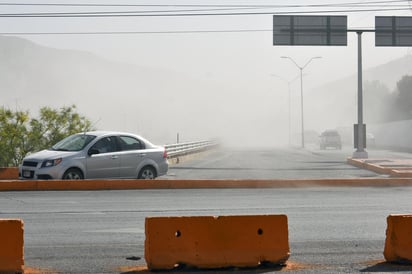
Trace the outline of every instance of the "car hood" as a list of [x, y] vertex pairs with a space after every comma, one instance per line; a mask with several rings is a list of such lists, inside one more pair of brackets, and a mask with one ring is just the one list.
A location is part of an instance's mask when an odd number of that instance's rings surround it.
[[35, 160], [52, 159], [63, 157], [67, 157], [78, 154], [81, 152], [79, 151], [60, 151], [50, 150], [46, 149], [38, 152], [33, 153], [25, 157], [24, 160], [37, 159]]

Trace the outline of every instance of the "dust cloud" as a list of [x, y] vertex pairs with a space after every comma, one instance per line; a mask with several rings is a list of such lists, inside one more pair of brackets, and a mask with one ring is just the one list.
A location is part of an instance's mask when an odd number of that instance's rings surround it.
[[[283, 146], [289, 144], [299, 146], [301, 135], [301, 104], [300, 81], [297, 68], [279, 57], [285, 54], [298, 52], [298, 48], [291, 52], [286, 49], [274, 49], [270, 44], [250, 52], [247, 45], [237, 48], [239, 52], [233, 53], [227, 47], [215, 56], [209, 52], [210, 58], [198, 58], [190, 63], [186, 60], [202, 54], [199, 50], [186, 56], [182, 54], [176, 58], [186, 64], [183, 72], [178, 60], [163, 67], [136, 62], [116, 61], [82, 50], [65, 50], [42, 46], [27, 39], [2, 36], [0, 46], [2, 55], [0, 83], [2, 90], [2, 105], [13, 109], [28, 110], [33, 114], [42, 106], [60, 107], [75, 104], [79, 112], [91, 120], [97, 129], [126, 131], [139, 134], [158, 144], [176, 143], [178, 134], [180, 142], [208, 139], [217, 139], [225, 145], [243, 147]], [[329, 128], [351, 129], [356, 120], [356, 69], [350, 70], [339, 79], [340, 72], [329, 68], [334, 51], [328, 48], [321, 60], [314, 61], [305, 71], [303, 76], [304, 86], [304, 125], [307, 142], [316, 142], [319, 132]], [[365, 81], [381, 80], [391, 91], [403, 74], [412, 73], [410, 66], [403, 66], [394, 62], [371, 68], [365, 68]], [[410, 55], [398, 59], [410, 64]], [[249, 56], [238, 60], [247, 50]], [[299, 54], [298, 63], [305, 59]], [[366, 102], [368, 108], [374, 105]], [[272, 75], [281, 76], [285, 81]], [[313, 48], [306, 52], [313, 53]]]

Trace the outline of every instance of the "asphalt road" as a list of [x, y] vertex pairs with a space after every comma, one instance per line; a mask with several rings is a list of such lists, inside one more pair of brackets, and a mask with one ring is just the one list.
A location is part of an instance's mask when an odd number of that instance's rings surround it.
[[[25, 223], [25, 265], [32, 269], [39, 269], [45, 273], [127, 273], [139, 266], [144, 266], [144, 219], [149, 216], [235, 215], [256, 214], [284, 214], [288, 216], [291, 256], [285, 271], [289, 273], [309, 273], [412, 272], [412, 267], [384, 264], [383, 252], [386, 226], [386, 218], [389, 214], [411, 213], [411, 187], [376, 188], [314, 187], [309, 188], [253, 189], [206, 189], [160, 190], [92, 191], [0, 192], [0, 218], [22, 218]], [[328, 151], [319, 153], [315, 151], [299, 151], [289, 154], [283, 150], [279, 152], [247, 151], [247, 155], [254, 155], [247, 159], [241, 151], [225, 152], [216, 151], [184, 163], [171, 169], [171, 178], [198, 176], [247, 176], [274, 176], [285, 173], [289, 176], [320, 177], [337, 173], [347, 176], [381, 176], [370, 172], [347, 166], [339, 155], [344, 152]], [[279, 269], [257, 269], [214, 271], [205, 271], [205, 273], [276, 273]], [[259, 163], [273, 162], [263, 167]], [[314, 172], [309, 166], [318, 167]], [[245, 163], [250, 167], [245, 172]]]
[[[164, 178], [179, 179], [301, 179], [350, 178], [381, 177], [377, 173], [355, 167], [347, 164], [347, 158], [352, 156], [354, 150], [350, 147], [345, 147], [341, 150], [330, 149], [326, 150], [320, 150], [316, 145], [309, 145], [304, 149], [271, 148], [253, 149], [220, 149], [204, 153], [200, 156], [192, 158], [187, 161], [183, 158], [180, 164], [171, 166], [167, 176]], [[397, 159], [410, 158], [411, 154], [407, 153], [395, 152], [383, 150], [369, 150], [369, 158], [393, 158]]]

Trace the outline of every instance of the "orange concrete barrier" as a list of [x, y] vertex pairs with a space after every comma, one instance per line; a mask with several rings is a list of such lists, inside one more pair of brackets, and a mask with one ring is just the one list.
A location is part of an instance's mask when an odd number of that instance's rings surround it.
[[412, 215], [391, 215], [387, 217], [387, 225], [385, 246], [384, 251], [384, 256], [387, 262], [403, 263], [412, 263]]
[[24, 229], [23, 227], [24, 225], [22, 220], [14, 219], [0, 219], [0, 272], [3, 273], [5, 272], [10, 273], [23, 273], [24, 263], [24, 239], [23, 235]]
[[146, 237], [145, 244], [145, 259], [150, 270], [161, 270], [172, 269], [178, 266], [183, 267], [209, 268], [238, 267], [255, 267], [267, 263], [284, 265], [290, 255], [287, 219], [287, 215], [265, 215], [251, 216], [220, 216], [168, 217], [146, 217], [145, 228]]
[[18, 179], [18, 168], [16, 167], [0, 167], [0, 180], [13, 180]]

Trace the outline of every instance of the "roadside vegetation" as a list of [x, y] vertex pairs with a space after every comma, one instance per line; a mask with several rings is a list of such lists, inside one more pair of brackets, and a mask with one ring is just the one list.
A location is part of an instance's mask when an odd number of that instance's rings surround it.
[[412, 120], [412, 75], [404, 75], [397, 83], [395, 90], [391, 92], [390, 89], [379, 81], [366, 82], [364, 85], [364, 90], [365, 102], [367, 105], [365, 109], [369, 122], [381, 123], [405, 120]]
[[48, 107], [41, 108], [37, 118], [31, 117], [28, 111], [15, 111], [0, 106], [0, 167], [18, 166], [27, 153], [41, 150], [50, 147], [63, 138], [72, 134], [93, 129], [90, 121], [85, 117], [78, 113], [75, 105], [55, 109]]

